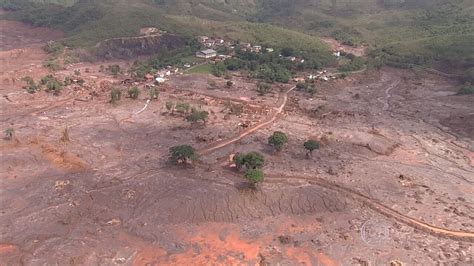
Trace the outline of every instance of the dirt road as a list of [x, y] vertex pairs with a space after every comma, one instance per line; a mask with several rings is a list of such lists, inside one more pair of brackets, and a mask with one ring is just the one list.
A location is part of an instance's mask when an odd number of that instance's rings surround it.
[[283, 110], [286, 105], [288, 98], [288, 94], [297, 87], [293, 87], [284, 93], [283, 92], [281, 99], [281, 103], [279, 107], [275, 109], [275, 111], [265, 120], [256, 124], [256, 125], [246, 130], [237, 136], [232, 138], [215, 144], [211, 146], [198, 151], [199, 155], [205, 155], [234, 143], [240, 140], [246, 136], [262, 128], [271, 124], [276, 120], [278, 116]]
[[288, 180], [297, 181], [305, 181], [311, 184], [317, 185], [334, 191], [340, 192], [351, 198], [364, 204], [374, 210], [390, 218], [392, 218], [409, 226], [435, 236], [457, 240], [459, 241], [474, 242], [474, 232], [469, 232], [452, 230], [431, 225], [425, 222], [412, 218], [401, 213], [358, 192], [323, 179], [315, 177], [300, 177], [280, 175], [279, 176], [267, 177], [267, 181], [273, 182], [277, 181], [279, 183], [284, 182], [288, 182]]

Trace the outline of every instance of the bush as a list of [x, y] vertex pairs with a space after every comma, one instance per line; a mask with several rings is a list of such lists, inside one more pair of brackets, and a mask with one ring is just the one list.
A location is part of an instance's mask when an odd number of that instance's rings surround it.
[[119, 65], [115, 64], [116, 65], [109, 65], [106, 69], [106, 71], [113, 75], [114, 76], [116, 76], [121, 73], [121, 69]]
[[117, 88], [113, 88], [111, 91], [110, 98], [110, 103], [114, 104], [121, 99], [121, 90]]
[[44, 67], [50, 69], [52, 71], [57, 71], [61, 69], [61, 66], [53, 60], [46, 60], [43, 64]]
[[258, 183], [263, 182], [264, 178], [264, 175], [262, 171], [258, 169], [250, 169], [246, 171], [245, 175], [246, 179], [247, 179], [254, 184]]
[[185, 114], [189, 112], [190, 108], [191, 107], [189, 103], [177, 103], [175, 107], [176, 111], [179, 113]]
[[140, 93], [140, 89], [139, 91], [138, 87], [133, 87], [128, 90], [128, 92], [129, 98], [133, 99], [137, 99]]
[[53, 95], [59, 95], [60, 91], [62, 90], [63, 84], [63, 83], [58, 80], [58, 79], [51, 75], [47, 75], [41, 79], [41, 85], [45, 85], [46, 87], [46, 91], [49, 92], [53, 92]]
[[149, 92], [150, 98], [150, 100], [153, 100], [158, 99], [159, 94], [159, 90], [156, 88], [151, 88]]
[[193, 112], [189, 115], [186, 118], [186, 120], [192, 124], [197, 123], [195, 122], [201, 121], [205, 124], [207, 119], [209, 115], [210, 114], [206, 111], [199, 111], [193, 110]]
[[27, 76], [22, 78], [23, 81], [26, 82], [26, 86], [23, 86], [23, 90], [24, 88], [28, 93], [32, 94], [39, 90], [39, 87], [35, 82], [30, 76]]
[[277, 152], [279, 152], [283, 149], [284, 143], [285, 145], [288, 141], [288, 138], [285, 133], [284, 133], [280, 131], [275, 131], [272, 136], [269, 137], [268, 142]]
[[460, 95], [465, 95], [474, 94], [474, 85], [469, 84], [471, 83], [467, 83], [462, 87], [460, 88], [457, 94]]
[[268, 93], [271, 92], [272, 89], [270, 84], [264, 83], [258, 83], [257, 86], [257, 93], [261, 96], [263, 96]]
[[66, 86], [67, 86], [72, 84], [73, 80], [71, 77], [67, 76], [66, 75], [64, 82], [62, 83]]
[[229, 79], [226, 83], [227, 87], [229, 87], [229, 88], [233, 86], [233, 82], [230, 80]]
[[54, 41], [49, 41], [47, 44], [42, 47], [45, 52], [49, 54], [52, 54], [57, 55], [61, 53], [63, 51], [64, 47], [61, 43]]

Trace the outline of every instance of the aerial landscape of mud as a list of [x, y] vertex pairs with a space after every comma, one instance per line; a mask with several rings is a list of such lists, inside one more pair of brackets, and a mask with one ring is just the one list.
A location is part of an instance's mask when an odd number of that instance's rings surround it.
[[[1, 172], [0, 265], [111, 265], [219, 265], [296, 265], [472, 265], [474, 234], [474, 122], [473, 95], [465, 96], [456, 95], [456, 81], [433, 73], [383, 67], [379, 70], [368, 70], [322, 84], [317, 94], [310, 98], [295, 88], [295, 84], [275, 85], [273, 92], [263, 97], [257, 97], [255, 82], [235, 74], [232, 91], [224, 85], [225, 79], [194, 74], [175, 75], [163, 86], [158, 100], [148, 102], [145, 93], [136, 100], [125, 98], [115, 106], [108, 102], [109, 91], [100, 85], [121, 82], [120, 77], [112, 77], [100, 72], [101, 63], [72, 63], [56, 74], [63, 78], [80, 69], [86, 86], [66, 88], [58, 97], [42, 91], [31, 95], [22, 89], [21, 77], [28, 75], [37, 79], [49, 72], [41, 65], [47, 56], [40, 45], [61, 36], [59, 32], [25, 28], [25, 24], [0, 21], [7, 24], [4, 36], [17, 36], [0, 41], [2, 111], [0, 115], [1, 128], [15, 127], [13, 140], [0, 140], [2, 163]], [[265, 154], [265, 181], [256, 189], [251, 188], [228, 160], [235, 154], [253, 150]], [[167, 112], [165, 104], [168, 100], [189, 102], [210, 112], [206, 126], [192, 127], [180, 115]], [[193, 144], [201, 157], [193, 167], [174, 166], [167, 161], [170, 147], [183, 143]], [[268, 146], [267, 139], [276, 129], [287, 132], [289, 141], [282, 154], [273, 152]], [[322, 146], [308, 159], [302, 146], [306, 139], [319, 140]], [[242, 115], [228, 113], [228, 104], [243, 105]], [[216, 81], [217, 89], [209, 89], [208, 79]], [[128, 61], [116, 61], [122, 65], [129, 65]]]

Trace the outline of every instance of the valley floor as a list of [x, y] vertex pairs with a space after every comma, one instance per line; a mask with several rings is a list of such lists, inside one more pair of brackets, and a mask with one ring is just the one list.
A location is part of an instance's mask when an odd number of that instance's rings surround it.
[[[124, 98], [115, 105], [108, 103], [109, 84], [120, 81], [99, 71], [100, 64], [76, 64], [56, 74], [65, 76], [80, 68], [87, 86], [66, 88], [58, 97], [43, 91], [27, 95], [18, 78], [27, 75], [39, 78], [48, 72], [40, 64], [46, 57], [38, 46], [15, 47], [25, 51], [12, 59], [10, 47], [0, 53], [0, 62], [16, 62], [3, 66], [0, 74], [2, 110], [0, 117], [1, 128], [14, 127], [14, 140], [0, 140], [2, 164], [1, 169], [0, 261], [2, 265], [23, 264], [120, 264], [131, 265], [160, 264], [238, 264], [377, 265], [399, 262], [411, 265], [454, 264], [472, 264], [474, 233], [474, 203], [472, 198], [474, 177], [474, 96], [455, 96], [457, 84], [446, 78], [430, 74], [389, 68], [350, 75], [345, 79], [318, 84], [318, 93], [312, 98], [289, 85], [275, 85], [272, 93], [262, 97], [255, 93], [255, 82], [234, 75], [232, 88], [227, 88], [223, 79], [202, 75], [176, 75], [161, 90], [159, 98], [144, 108], [148, 95], [144, 89], [138, 100]], [[265, 155], [265, 180], [258, 190], [249, 189], [241, 173], [230, 167], [229, 159], [235, 152], [259, 151]], [[210, 119], [205, 126], [191, 127], [180, 114], [167, 112], [165, 105], [167, 101], [188, 102], [210, 112]], [[172, 166], [167, 161], [169, 147], [180, 144], [192, 144], [202, 155], [195, 168]], [[290, 140], [281, 153], [275, 154], [266, 144], [269, 136], [276, 130], [285, 131]], [[320, 140], [323, 145], [309, 160], [305, 156], [303, 142], [310, 138]], [[243, 111], [239, 116], [228, 111], [231, 104], [243, 106]], [[216, 80], [217, 89], [208, 89], [208, 79]], [[60, 141], [67, 126], [70, 141]]]

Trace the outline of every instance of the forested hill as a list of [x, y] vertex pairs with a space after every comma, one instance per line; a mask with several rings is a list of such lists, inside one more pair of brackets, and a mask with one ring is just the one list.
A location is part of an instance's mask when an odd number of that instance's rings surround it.
[[271, 45], [286, 45], [291, 44], [299, 48], [307, 48], [313, 46], [321, 50], [322, 46], [316, 37], [328, 36], [350, 45], [363, 45], [369, 47], [373, 64], [389, 64], [401, 67], [407, 67], [411, 65], [423, 65], [456, 72], [465, 75], [473, 72], [474, 58], [474, 1], [470, 0], [0, 0], [0, 6], [14, 12], [2, 16], [23, 21], [31, 24], [57, 28], [66, 32], [67, 36], [65, 40], [71, 45], [80, 46], [91, 46], [103, 39], [115, 37], [136, 35], [140, 27], [155, 26], [173, 33], [188, 35], [214, 35], [250, 41], [264, 42]]

